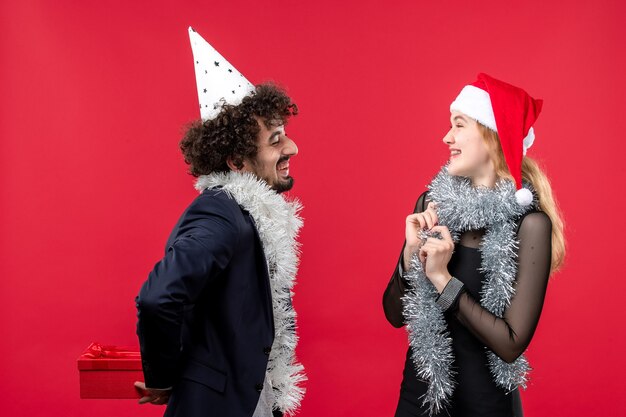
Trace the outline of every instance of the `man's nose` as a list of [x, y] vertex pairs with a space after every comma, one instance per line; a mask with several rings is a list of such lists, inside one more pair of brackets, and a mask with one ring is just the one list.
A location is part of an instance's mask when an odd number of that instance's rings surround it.
[[285, 137], [285, 145], [283, 149], [283, 153], [290, 156], [296, 156], [298, 152], [298, 148], [295, 142], [290, 138], [286, 136]]

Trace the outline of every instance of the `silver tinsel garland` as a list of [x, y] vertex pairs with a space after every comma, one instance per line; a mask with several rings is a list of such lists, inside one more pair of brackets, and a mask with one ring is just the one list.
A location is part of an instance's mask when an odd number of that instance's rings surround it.
[[267, 366], [267, 377], [270, 383], [274, 402], [272, 408], [281, 411], [285, 414], [293, 415], [299, 407], [305, 392], [303, 382], [307, 379], [302, 365], [296, 361], [295, 351], [298, 340], [296, 329], [296, 314], [291, 301], [299, 259], [299, 244], [296, 239], [303, 222], [299, 215], [301, 204], [297, 201], [288, 201], [269, 187], [268, 183], [249, 173], [230, 172], [226, 173], [215, 173], [199, 177], [195, 187], [201, 192], [207, 188], [220, 187], [252, 216], [261, 241], [268, 268], [272, 297], [274, 324], [274, 339]]
[[[514, 294], [514, 286], [517, 270], [517, 253], [518, 243], [516, 237], [517, 220], [526, 212], [536, 206], [536, 201], [525, 207], [520, 206], [515, 199], [515, 185], [510, 181], [500, 180], [493, 189], [482, 187], [473, 187], [469, 178], [448, 175], [447, 167], [443, 167], [429, 186], [429, 198], [436, 203], [439, 224], [448, 226], [456, 243], [463, 232], [471, 230], [485, 229], [485, 234], [479, 248], [481, 255], [481, 271], [485, 275], [479, 304], [498, 317], [502, 317]], [[403, 275], [411, 286], [403, 298], [403, 312], [407, 327], [409, 342], [418, 377], [428, 382], [428, 389], [423, 399], [423, 405], [428, 405], [430, 414], [437, 413], [447, 406], [455, 386], [454, 380], [452, 342], [443, 313], [435, 302], [438, 292], [425, 275], [421, 262], [414, 255], [410, 270]], [[507, 390], [512, 390], [519, 386], [525, 387], [530, 366], [523, 354], [509, 365], [488, 349], [487, 354], [490, 370], [497, 385]], [[533, 191], [530, 185], [525, 183], [524, 187]]]

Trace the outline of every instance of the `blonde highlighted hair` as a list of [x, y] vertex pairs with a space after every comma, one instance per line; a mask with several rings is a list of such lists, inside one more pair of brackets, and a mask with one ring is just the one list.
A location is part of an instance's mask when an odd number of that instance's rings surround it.
[[[549, 180], [536, 161], [526, 156], [522, 159], [522, 178], [531, 184], [535, 190], [538, 198], [539, 205], [539, 209], [548, 215], [552, 223], [552, 240], [551, 245], [552, 249], [551, 268], [551, 272], [555, 272], [562, 266], [565, 255], [565, 250], [564, 225], [558, 204], [553, 194]], [[498, 133], [478, 123], [477, 124], [479, 129], [487, 145], [498, 178], [503, 178], [514, 181], [508, 168], [500, 143]]]

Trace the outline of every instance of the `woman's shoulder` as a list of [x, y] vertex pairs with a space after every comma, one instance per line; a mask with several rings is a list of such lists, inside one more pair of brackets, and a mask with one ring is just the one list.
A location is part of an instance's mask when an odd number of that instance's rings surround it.
[[415, 205], [414, 212], [415, 213], [421, 212], [425, 210], [427, 205], [430, 200], [428, 197], [428, 190], [426, 190], [419, 196], [417, 200]]
[[538, 210], [532, 210], [522, 215], [518, 222], [518, 234], [534, 233], [545, 233], [546, 231], [551, 233], [552, 223], [550, 218], [545, 212]]

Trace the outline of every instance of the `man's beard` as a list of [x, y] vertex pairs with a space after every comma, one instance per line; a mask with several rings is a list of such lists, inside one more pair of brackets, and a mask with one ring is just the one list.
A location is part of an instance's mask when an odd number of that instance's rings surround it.
[[[253, 171], [256, 176], [264, 180], [270, 187], [272, 189], [278, 193], [282, 193], [291, 190], [294, 184], [294, 179], [290, 175], [283, 180], [277, 173], [275, 181], [272, 184], [269, 179], [264, 177], [259, 174], [258, 170], [258, 166], [256, 160], [252, 160]], [[277, 166], [291, 158], [287, 156], [282, 156], [277, 162], [274, 168], [276, 173], [278, 171]]]
[[[271, 185], [271, 188], [275, 190], [278, 194], [288, 191], [292, 188], [294, 183], [294, 179], [289, 175], [283, 182], [279, 175], [278, 175], [275, 183]], [[276, 164], [276, 170], [278, 173], [278, 167], [281, 163], [289, 160], [291, 158], [288, 156], [283, 156], [279, 158]]]
[[277, 180], [276, 183], [272, 184], [271, 187], [273, 190], [280, 194], [281, 193], [288, 191], [292, 189], [294, 183], [294, 179], [293, 178], [289, 176], [283, 181]]

